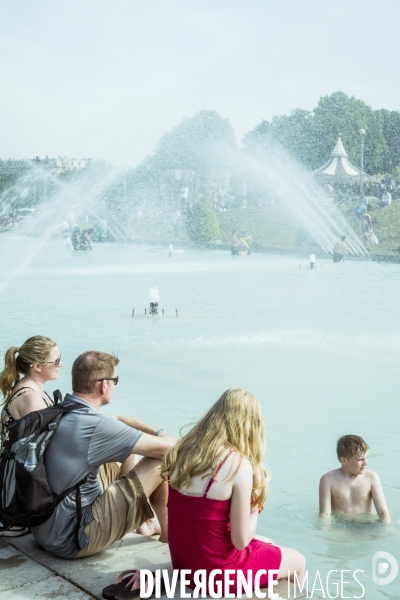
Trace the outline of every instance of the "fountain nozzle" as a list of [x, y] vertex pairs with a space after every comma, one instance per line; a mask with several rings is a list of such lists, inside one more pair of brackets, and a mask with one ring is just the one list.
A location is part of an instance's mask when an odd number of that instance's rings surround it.
[[152, 315], [158, 315], [159, 313], [159, 307], [158, 302], [150, 302], [149, 314]]
[[159, 303], [160, 297], [158, 288], [156, 287], [152, 288], [152, 286], [149, 290], [150, 294], [150, 301], [149, 314], [152, 315], [158, 315], [159, 313]]

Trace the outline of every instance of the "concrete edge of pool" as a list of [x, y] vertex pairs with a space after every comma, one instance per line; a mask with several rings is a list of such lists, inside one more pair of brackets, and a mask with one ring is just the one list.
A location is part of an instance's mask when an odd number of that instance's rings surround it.
[[[89, 598], [102, 599], [102, 588], [112, 583], [118, 573], [129, 568], [166, 569], [172, 570], [168, 545], [159, 542], [154, 538], [149, 538], [132, 533], [119, 542], [95, 556], [76, 560], [64, 560], [53, 557], [41, 549], [31, 534], [17, 538], [0, 538], [0, 596], [2, 600], [42, 600], [46, 598], [58, 600], [83, 600]], [[288, 597], [288, 584], [283, 579], [274, 589], [281, 599], [294, 598], [293, 590]], [[306, 591], [295, 594], [298, 599], [306, 598]], [[181, 598], [178, 589], [174, 598]], [[316, 595], [307, 598], [319, 599]]]

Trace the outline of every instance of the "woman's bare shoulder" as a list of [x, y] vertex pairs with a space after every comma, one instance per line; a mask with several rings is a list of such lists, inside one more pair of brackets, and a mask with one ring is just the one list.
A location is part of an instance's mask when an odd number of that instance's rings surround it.
[[[12, 400], [9, 410], [13, 418], [22, 418], [31, 412], [45, 408], [46, 404], [39, 391], [29, 388], [24, 389], [20, 388], [15, 392], [15, 399]], [[21, 391], [20, 395], [17, 391]]]

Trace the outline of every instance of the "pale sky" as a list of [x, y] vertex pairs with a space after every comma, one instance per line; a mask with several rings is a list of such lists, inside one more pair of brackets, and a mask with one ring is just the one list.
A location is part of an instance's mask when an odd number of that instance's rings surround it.
[[400, 41], [400, 0], [32, 0], [0, 0], [0, 158], [26, 158], [38, 155], [102, 158], [114, 164], [135, 166], [153, 149], [164, 132], [201, 109], [215, 110], [231, 121], [239, 144], [245, 134], [262, 120], [300, 108], [311, 110], [322, 96], [339, 90], [359, 98], [376, 109], [400, 110], [400, 80], [397, 67]]

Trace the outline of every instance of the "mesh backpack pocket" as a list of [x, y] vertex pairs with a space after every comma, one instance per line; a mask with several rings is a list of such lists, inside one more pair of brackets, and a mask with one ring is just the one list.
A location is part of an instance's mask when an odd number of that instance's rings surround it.
[[[64, 414], [80, 409], [79, 405], [65, 407], [61, 404], [30, 413], [18, 420], [12, 422], [8, 428], [8, 438], [4, 442], [0, 457], [0, 521], [6, 525], [29, 527], [35, 527], [45, 522], [53, 513], [58, 503], [73, 491], [78, 489], [86, 478], [59, 495], [53, 494], [48, 483], [44, 461], [46, 449]], [[36, 443], [37, 466], [32, 471], [28, 471], [23, 467], [28, 454], [28, 445], [32, 442]], [[80, 505], [77, 509], [78, 516], [81, 510]]]

